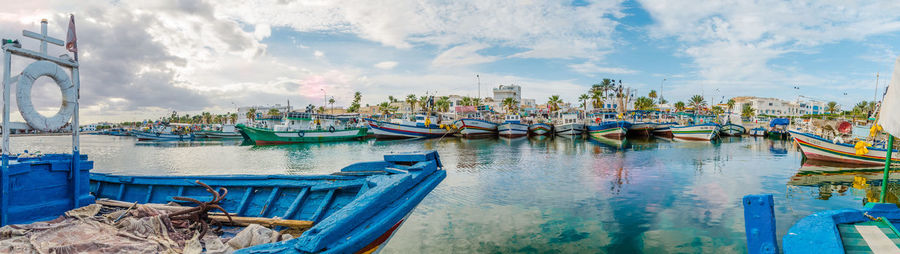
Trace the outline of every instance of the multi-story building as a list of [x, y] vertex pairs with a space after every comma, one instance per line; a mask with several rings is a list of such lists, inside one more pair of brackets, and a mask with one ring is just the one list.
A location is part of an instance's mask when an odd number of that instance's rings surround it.
[[819, 101], [805, 101], [798, 99], [794, 101], [790, 101], [774, 98], [767, 98], [747, 96], [740, 97], [734, 97], [735, 103], [734, 112], [740, 112], [744, 105], [749, 104], [754, 110], [756, 115], [789, 116], [799, 116], [811, 114], [825, 114], [826, 103]]
[[519, 102], [523, 101], [522, 100], [521, 95], [521, 87], [513, 84], [514, 85], [501, 85], [497, 88], [493, 88], [493, 100], [501, 102], [507, 98], [512, 98]]

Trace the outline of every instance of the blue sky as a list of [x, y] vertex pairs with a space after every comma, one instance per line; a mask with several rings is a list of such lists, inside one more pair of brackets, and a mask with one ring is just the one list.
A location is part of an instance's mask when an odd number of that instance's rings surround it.
[[[322, 104], [322, 91], [335, 98], [338, 106], [349, 104], [353, 91], [363, 92], [363, 104], [376, 104], [394, 96], [425, 93], [477, 95], [475, 74], [481, 76], [482, 96], [489, 96], [490, 88], [504, 83], [523, 85], [523, 96], [542, 102], [555, 93], [570, 102], [604, 77], [620, 80], [643, 95], [664, 83], [663, 95], [671, 101], [684, 100], [697, 93], [707, 97], [760, 96], [793, 99], [800, 95], [849, 106], [861, 100], [873, 100], [876, 72], [880, 72], [880, 89], [889, 83], [900, 34], [900, 1], [667, 1], [663, 0], [535, 1], [426, 1], [404, 0], [362, 1], [188, 1], [168, 0], [137, 3], [99, 0], [75, 3], [51, 0], [28, 3], [0, 11], [0, 36], [17, 39], [22, 29], [37, 30], [40, 18], [49, 18], [51, 36], [64, 37], [67, 13], [76, 14], [83, 65], [82, 78], [85, 89], [83, 114], [88, 121], [151, 119], [177, 111], [191, 114], [207, 110], [215, 113], [234, 112], [234, 105], [263, 105], [291, 101], [291, 105]], [[55, 99], [35, 102], [43, 111], [55, 111]]]

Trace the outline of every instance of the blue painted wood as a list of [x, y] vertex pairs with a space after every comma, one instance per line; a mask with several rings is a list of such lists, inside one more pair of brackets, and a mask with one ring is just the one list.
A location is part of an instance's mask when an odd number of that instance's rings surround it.
[[251, 197], [254, 191], [254, 187], [248, 187], [245, 191], [244, 195], [241, 200], [239, 207], [235, 212], [239, 214], [243, 214], [246, 210]]
[[316, 222], [318, 222], [326, 212], [326, 208], [330, 205], [334, 197], [335, 189], [330, 189], [327, 193], [323, 199], [321, 200], [319, 205], [316, 211], [310, 220]]
[[[315, 225], [296, 239], [239, 250], [243, 253], [267, 253], [276, 252], [303, 253], [307, 252], [350, 253], [359, 251], [383, 235], [391, 235], [415, 207], [429, 193], [446, 177], [446, 171], [439, 170], [440, 164], [438, 153], [432, 152], [418, 153], [402, 153], [386, 155], [384, 161], [351, 164], [340, 171], [345, 175], [232, 175], [210, 176], [125, 176], [95, 173], [91, 175], [90, 189], [95, 191], [98, 198], [115, 198], [127, 202], [154, 203], [165, 203], [173, 196], [185, 196], [208, 200], [212, 196], [194, 182], [198, 180], [216, 188], [223, 187], [231, 190], [220, 204], [225, 210], [236, 215], [252, 217], [259, 216], [270, 217], [282, 215], [282, 218], [315, 221]], [[121, 191], [116, 188], [110, 188], [112, 184], [126, 186]]]
[[743, 202], [745, 223], [745, 230], [747, 241], [748, 253], [755, 254], [769, 254], [776, 253], [778, 249], [777, 244], [773, 197], [770, 193], [765, 195], [748, 195], [743, 198]]
[[282, 218], [287, 219], [293, 219], [295, 214], [299, 209], [301, 202], [306, 198], [309, 188], [302, 188], [300, 194], [296, 195], [296, 196], [294, 200], [290, 205], [288, 210], [282, 217]]
[[280, 194], [280, 187], [274, 187], [268, 198], [266, 200], [260, 212], [259, 213], [258, 217], [261, 217], [265, 215], [267, 210], [269, 210], [270, 207], [276, 205], [273, 202], [277, 196], [278, 195]]
[[[93, 167], [93, 163], [87, 160], [87, 155], [48, 154], [40, 157], [6, 157], [7, 165], [0, 168], [0, 188], [2, 192], [0, 196], [0, 225], [27, 223], [55, 218], [66, 211], [73, 209], [76, 204], [81, 205], [93, 203], [93, 198], [89, 192], [89, 170]], [[76, 158], [80, 159], [77, 163], [72, 160]], [[77, 165], [77, 170], [72, 170]]]

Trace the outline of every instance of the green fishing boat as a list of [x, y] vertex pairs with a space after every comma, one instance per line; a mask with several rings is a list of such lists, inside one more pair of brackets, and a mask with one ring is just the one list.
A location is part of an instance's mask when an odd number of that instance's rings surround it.
[[277, 131], [269, 129], [250, 127], [239, 123], [236, 127], [242, 131], [257, 145], [270, 145], [279, 144], [302, 143], [311, 143], [328, 142], [361, 139], [367, 135], [367, 128], [344, 128], [338, 129], [332, 126], [326, 129], [300, 130], [294, 131]]

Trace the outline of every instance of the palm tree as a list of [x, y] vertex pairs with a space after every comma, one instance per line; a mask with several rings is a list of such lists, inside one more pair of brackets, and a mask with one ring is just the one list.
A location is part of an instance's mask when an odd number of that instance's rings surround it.
[[706, 104], [705, 100], [704, 100], [703, 96], [699, 95], [694, 95], [690, 100], [690, 105], [694, 108], [695, 112], [697, 112], [701, 110]]
[[276, 108], [271, 108], [268, 112], [267, 114], [269, 117], [276, 116], [280, 115], [281, 112]]
[[427, 110], [429, 98], [428, 96], [421, 96], [418, 101], [419, 105], [419, 106], [423, 111]]
[[745, 118], [750, 118], [754, 116], [755, 115], [755, 111], [752, 107], [751, 104], [747, 103], [748, 104], [743, 104], [742, 113], [741, 111], [741, 116]]
[[212, 120], [212, 116], [211, 113], [207, 112], [202, 112], [201, 115], [202, 115], [202, 119], [204, 124], [210, 124]]
[[354, 93], [354, 98], [351, 104], [347, 109], [347, 112], [358, 112], [360, 107], [361, 93], [358, 91]]
[[827, 103], [826, 107], [826, 111], [830, 113], [828, 114], [834, 114], [838, 109], [838, 105], [835, 101], [831, 101]]
[[477, 97], [472, 99], [473, 105], [477, 107], [478, 106], [482, 105], [482, 103], [483, 99], [481, 98], [477, 98]]
[[389, 99], [389, 103], [393, 103], [399, 101], [393, 96], [389, 96], [388, 99]]
[[511, 113], [515, 112], [518, 107], [518, 101], [514, 100], [516, 99], [511, 97], [506, 97], [502, 102], [502, 106], [506, 109], [507, 113]]
[[717, 116], [725, 112], [725, 111], [722, 107], [718, 106], [713, 106], [711, 110], [713, 114], [713, 115]]
[[230, 115], [229, 113], [229, 118], [231, 122], [231, 124], [236, 124], [237, 118], [238, 118], [238, 114], [236, 113], [231, 113]]
[[678, 111], [684, 111], [685, 107], [686, 106], [684, 102], [680, 101], [679, 101], [675, 103], [674, 106], [677, 112]]
[[657, 97], [658, 96], [656, 91], [655, 90], [651, 90], [648, 95], [649, 98], [655, 100]]
[[607, 78], [603, 78], [600, 84], [600, 89], [603, 91], [601, 95], [605, 95], [607, 91], [613, 89], [614, 83], [613, 85], [614, 81], [612, 80]]
[[413, 94], [409, 94], [406, 99], [405, 101], [408, 105], [409, 104], [411, 112], [415, 114], [415, 110], [417, 101], [417, 97]]
[[378, 106], [378, 110], [384, 115], [389, 115], [396, 110], [396, 108], [392, 106], [390, 102], [383, 102], [380, 104], [376, 106]]
[[559, 104], [561, 104], [563, 103], [561, 99], [560, 100], [559, 95], [552, 95], [552, 96], [548, 98], [548, 107], [551, 112], [553, 112], [559, 110]]
[[317, 108], [317, 113], [322, 114], [326, 113], [325, 112], [325, 107], [323, 106], [321, 106]]
[[653, 99], [646, 97], [640, 96], [642, 97], [637, 98], [634, 103], [635, 108], [639, 110], [651, 110], [655, 107]]
[[449, 97], [445, 96], [441, 96], [435, 103], [435, 106], [439, 112], [445, 112], [449, 111], [450, 106], [450, 102]]
[[331, 114], [334, 114], [334, 108], [333, 103], [334, 105], [335, 101], [334, 97], [330, 97], [332, 98], [329, 98], [328, 102], [331, 106]]
[[734, 99], [729, 99], [727, 102], [728, 107], [728, 111], [730, 112], [732, 111], [734, 107], [736, 102], [735, 101]]
[[461, 102], [462, 106], [471, 106], [473, 105], [472, 98], [467, 96], [463, 96], [465, 97], [462, 97]]
[[586, 112], [586, 109], [587, 101], [590, 100], [590, 96], [587, 95], [587, 94], [583, 94], [579, 96], [578, 101], [580, 101], [582, 104], [582, 106]]

